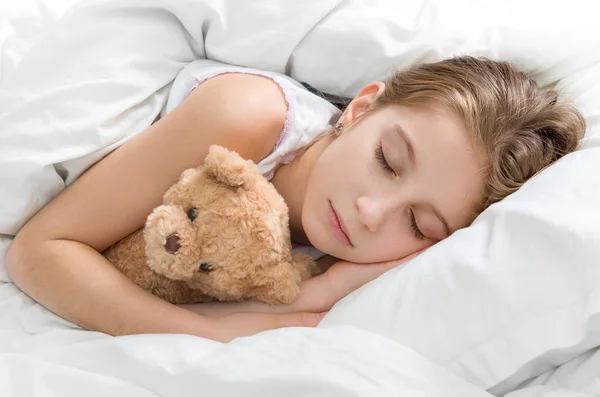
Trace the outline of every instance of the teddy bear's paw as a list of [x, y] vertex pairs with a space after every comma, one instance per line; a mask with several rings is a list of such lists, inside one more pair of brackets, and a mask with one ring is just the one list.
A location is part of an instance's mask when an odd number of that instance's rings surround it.
[[301, 280], [298, 270], [289, 262], [282, 262], [273, 268], [270, 274], [265, 274], [261, 287], [255, 291], [255, 298], [269, 304], [288, 304], [294, 301], [300, 291], [299, 284]]
[[269, 291], [262, 295], [256, 297], [256, 299], [260, 300], [268, 304], [274, 305], [281, 304], [289, 304], [293, 302], [300, 292], [298, 284], [292, 282], [288, 282], [283, 285], [281, 284], [275, 286]]
[[321, 272], [320, 268], [317, 265], [312, 256], [305, 254], [292, 254], [292, 265], [298, 272], [302, 281], [312, 277], [320, 274]]

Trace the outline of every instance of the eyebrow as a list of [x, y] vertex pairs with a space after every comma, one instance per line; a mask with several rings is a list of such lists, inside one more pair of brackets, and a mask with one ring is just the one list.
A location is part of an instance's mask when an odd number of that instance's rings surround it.
[[435, 206], [431, 205], [432, 212], [433, 212], [436, 217], [440, 220], [443, 225], [444, 229], [444, 233], [445, 232], [447, 237], [451, 235], [451, 231], [449, 227], [448, 223], [441, 213], [440, 212]]
[[416, 163], [415, 155], [414, 146], [411, 140], [402, 127], [398, 124], [394, 124], [394, 130], [400, 137], [404, 142], [407, 148], [408, 152], [409, 160], [412, 166], [415, 167]]

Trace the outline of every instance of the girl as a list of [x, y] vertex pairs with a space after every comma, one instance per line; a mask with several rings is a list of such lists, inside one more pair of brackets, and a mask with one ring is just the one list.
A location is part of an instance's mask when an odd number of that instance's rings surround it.
[[[277, 327], [299, 325], [314, 326], [336, 301], [375, 277], [470, 224], [483, 209], [518, 189], [527, 179], [575, 148], [586, 127], [578, 111], [557, 101], [557, 92], [540, 90], [534, 81], [505, 63], [463, 56], [434, 63], [417, 65], [393, 75], [389, 80], [366, 85], [342, 111], [286, 76], [202, 60], [190, 64], [177, 76], [161, 119], [96, 164], [32, 218], [18, 233], [7, 254], [7, 270], [17, 286], [49, 309], [86, 328], [116, 335], [143, 333], [186, 333], [223, 341]], [[139, 228], [183, 170], [196, 166], [203, 161], [209, 145], [220, 144], [256, 162], [288, 203], [293, 242], [312, 246], [316, 258], [325, 253], [338, 260], [326, 273], [303, 283], [299, 298], [292, 305], [271, 307], [255, 302], [194, 305], [184, 308], [171, 305], [138, 288], [104, 259], [100, 252]]]

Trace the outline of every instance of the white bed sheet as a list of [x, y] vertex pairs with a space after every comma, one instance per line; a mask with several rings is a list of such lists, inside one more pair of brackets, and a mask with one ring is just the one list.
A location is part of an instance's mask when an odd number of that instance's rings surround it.
[[[170, 81], [185, 63], [204, 55], [218, 60], [282, 72], [339, 94], [352, 95], [361, 84], [379, 75], [393, 64], [394, 58], [368, 69], [368, 75], [345, 74], [343, 57], [319, 57], [318, 50], [331, 50], [326, 44], [331, 35], [346, 31], [364, 6], [360, 1], [323, 0], [306, 7], [304, 2], [268, 2], [181, 0], [128, 0], [88, 2], [89, 13], [79, 11], [80, 19], [57, 25], [56, 21], [75, 0], [45, 2], [25, 0], [0, 5], [0, 138], [2, 142], [0, 169], [0, 258], [4, 257], [11, 236], [30, 215], [85, 170], [90, 164], [147, 126], [163, 106]], [[96, 395], [127, 396], [208, 394], [218, 396], [322, 395], [327, 396], [358, 395], [486, 396], [490, 396], [409, 349], [376, 334], [351, 327], [277, 330], [223, 344], [183, 335], [145, 335], [117, 338], [82, 330], [41, 307], [9, 283], [0, 260], [0, 396]], [[60, 35], [78, 34], [78, 50], [90, 64], [95, 57], [113, 53], [115, 64], [101, 70], [79, 69], [75, 61], [67, 71], [48, 65], [46, 76], [32, 74], [53, 50], [73, 42]], [[530, 55], [513, 61], [535, 71], [537, 65], [554, 64], [539, 76], [541, 81], [551, 82], [600, 59], [600, 53], [593, 53], [573, 64], [549, 52], [552, 43], [547, 42]], [[121, 86], [102, 87], [101, 81], [88, 80], [98, 88], [92, 90], [70, 85], [56, 89], [58, 81], [87, 76], [112, 78], [124, 62], [140, 64], [141, 74], [124, 75]], [[383, 23], [369, 36], [355, 39], [361, 51], [373, 45], [405, 46], [407, 64], [423, 56], [410, 28], [394, 44], [377, 42], [378, 37], [386, 37]], [[427, 1], [399, 4], [397, 16], [427, 24], [434, 18]], [[439, 54], [464, 51], [477, 52], [477, 48], [493, 38], [473, 35], [473, 41], [459, 45], [440, 39]], [[514, 392], [512, 397], [555, 396], [553, 388], [532, 384], [526, 389]], [[21, 146], [19, 134], [37, 134], [39, 146]], [[594, 386], [570, 389], [568, 382], [561, 386], [565, 393], [588, 393]], [[66, 182], [59, 178], [52, 165], [59, 163], [69, 172]], [[531, 44], [514, 33], [513, 41], [507, 40], [506, 45]], [[377, 22], [381, 15], [362, 14], [364, 23]], [[117, 40], [104, 39], [97, 33], [108, 30]], [[53, 114], [34, 114], [35, 109], [52, 109]], [[78, 112], [88, 113], [91, 117], [77, 119]], [[572, 47], [586, 45], [585, 36]], [[55, 132], [63, 128], [59, 146]], [[334, 80], [321, 80], [324, 75], [335, 76]], [[43, 91], [48, 80], [52, 91]], [[453, 29], [466, 29], [466, 23]], [[89, 42], [96, 37], [95, 48]]]
[[[224, 344], [183, 335], [144, 335], [116, 338], [99, 333], [85, 331], [44, 309], [10, 283], [0, 262], [0, 397], [44, 396], [173, 396], [196, 395], [230, 396], [313, 395], [333, 396], [364, 395], [394, 396], [403, 392], [410, 395], [445, 396], [489, 396], [486, 392], [479, 390], [412, 351], [388, 339], [350, 327], [335, 329], [289, 329], [274, 331]], [[55, 29], [57, 20], [74, 0], [52, 3], [26, 1], [16, 4], [3, 3], [0, 9], [0, 26], [4, 28], [0, 37], [1, 58], [0, 85], [7, 105], [6, 96], [15, 94], [11, 87], [12, 79], [21, 59], [45, 33]], [[25, 214], [36, 210], [43, 201], [64, 187], [51, 168], [42, 166], [30, 185], [25, 180], [22, 198], [32, 198], [19, 204], [20, 217], [4, 212], [5, 220], [9, 217], [18, 222], [9, 226], [4, 222], [0, 244], [0, 254], [3, 258], [10, 241], [11, 228], [20, 223]], [[82, 161], [75, 152], [58, 154], [71, 174], [71, 179], [106, 151], [104, 142], [97, 143], [85, 136], [71, 147], [93, 153]], [[145, 104], [154, 110], [145, 112], [138, 125], [146, 125], [161, 106], [165, 97], [163, 89]], [[41, 155], [41, 150], [53, 142], [44, 140], [41, 133], [40, 146], [29, 153], [7, 153], [15, 158]], [[2, 173], [3, 183], [18, 177], [17, 173]], [[182, 58], [182, 63], [198, 55], [190, 51]], [[165, 82], [176, 73], [178, 66], [174, 64]], [[8, 190], [3, 190], [0, 196], [7, 205]], [[86, 145], [95, 145], [103, 151], [95, 152]], [[148, 88], [148, 94], [161, 87]], [[29, 99], [22, 98], [26, 109]], [[9, 183], [4, 183], [1, 188], [8, 189]], [[309, 14], [319, 18], [319, 12]]]
[[225, 344], [185, 335], [141, 335], [114, 338], [102, 334], [79, 330], [49, 314], [17, 291], [10, 283], [0, 287], [0, 309], [3, 314], [12, 314], [12, 319], [2, 318], [0, 325], [0, 395], [4, 397], [45, 396], [112, 396], [116, 397], [209, 395], [214, 396], [350, 396], [400, 396], [489, 397], [488, 393], [478, 389], [410, 350], [388, 339], [351, 327], [326, 329], [292, 328], [271, 331]]
[[507, 397], [573, 397], [600, 396], [600, 349], [596, 348], [566, 363], [555, 369], [550, 370], [532, 380], [525, 383], [517, 390], [507, 394]]

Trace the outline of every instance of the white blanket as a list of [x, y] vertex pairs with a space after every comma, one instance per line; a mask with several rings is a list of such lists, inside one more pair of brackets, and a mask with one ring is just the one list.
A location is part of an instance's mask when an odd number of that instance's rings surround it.
[[[35, 211], [66, 186], [53, 165], [59, 163], [68, 173], [67, 184], [98, 158], [147, 126], [163, 105], [170, 82], [185, 63], [206, 54], [202, 40], [205, 34], [207, 48], [238, 54], [243, 64], [251, 56], [266, 62], [256, 66], [283, 71], [290, 53], [302, 38], [338, 1], [323, 1], [313, 9], [291, 4], [262, 9], [243, 1], [236, 4], [205, 1], [119, 1], [100, 4], [88, 12], [81, 9], [56, 26], [55, 19], [64, 9], [36, 3], [21, 3], [21, 7], [1, 10], [6, 25], [15, 28], [0, 38], [2, 62], [0, 94], [1, 184], [0, 234], [12, 235]], [[284, 329], [238, 340], [227, 345], [184, 335], [147, 335], [117, 338], [82, 330], [39, 306], [10, 283], [0, 283], [0, 395], [4, 397], [43, 396], [165, 396], [204, 395], [221, 396], [320, 395], [329, 396], [418, 394], [432, 396], [484, 396], [488, 395], [391, 340], [353, 328], [327, 329]], [[11, 238], [5, 235], [0, 241], [2, 259]], [[254, 33], [256, 26], [271, 25], [271, 32]], [[253, 15], [255, 23], [241, 23]], [[221, 30], [231, 25], [238, 25], [238, 29]], [[136, 64], [129, 70], [122, 66]]]
[[[490, 396], [399, 343], [353, 327], [277, 330], [242, 339], [226, 345], [198, 338], [175, 335], [146, 335], [116, 338], [81, 330], [35, 303], [8, 282], [2, 261], [12, 235], [34, 213], [98, 159], [149, 125], [164, 105], [171, 80], [188, 61], [205, 56], [225, 62], [283, 72], [336, 94], [351, 95], [363, 84], [381, 77], [394, 65], [408, 64], [422, 58], [448, 56], [458, 52], [476, 53], [501, 33], [503, 42], [499, 49], [517, 46], [532, 48], [508, 59], [539, 74], [540, 82], [553, 82], [600, 60], [600, 52], [581, 53], [597, 35], [583, 35], [570, 46], [572, 53], [551, 51], [559, 37], [539, 39], [533, 31], [504, 30], [498, 21], [520, 27], [512, 13], [517, 7], [530, 15], [538, 7], [511, 0], [499, 5], [495, 1], [417, 2], [379, 1], [369, 5], [359, 1], [321, 0], [309, 3], [285, 1], [143, 0], [85, 1], [56, 23], [57, 19], [73, 0], [44, 4], [26, 0], [0, 6], [0, 263], [0, 396], [91, 396], [202, 395], [227, 396], [315, 395], [334, 396]], [[553, 389], [532, 389], [517, 392], [519, 397], [555, 396]], [[578, 18], [579, 30], [596, 29], [594, 14]], [[470, 7], [488, 7], [483, 20], [468, 20]], [[433, 54], [420, 48], [420, 41], [432, 42], [432, 35], [439, 43]], [[472, 30], [472, 41], [455, 43], [452, 38], [468, 29]], [[565, 18], [565, 30], [574, 20]], [[574, 63], [571, 54], [579, 55]]]
[[[290, 328], [262, 333], [254, 337], [238, 339], [228, 345], [184, 335], [142, 335], [114, 338], [96, 333], [72, 329], [43, 313], [38, 306], [12, 291], [11, 302], [4, 301], [1, 307], [5, 315], [12, 306], [15, 317], [12, 323], [0, 325], [0, 394], [4, 397], [43, 396], [174, 396], [199, 395], [222, 396], [294, 396], [319, 395], [332, 397], [353, 395], [368, 396], [383, 396], [414, 395], [454, 397], [484, 397], [490, 395], [475, 388], [410, 350], [388, 339], [353, 328], [326, 329]], [[12, 286], [8, 284], [0, 289], [0, 294], [10, 294]]]
[[573, 397], [600, 396], [600, 349], [596, 348], [564, 364], [558, 368], [546, 372], [523, 385], [521, 389], [508, 394], [507, 397]]

